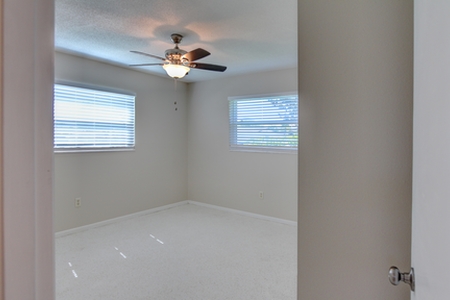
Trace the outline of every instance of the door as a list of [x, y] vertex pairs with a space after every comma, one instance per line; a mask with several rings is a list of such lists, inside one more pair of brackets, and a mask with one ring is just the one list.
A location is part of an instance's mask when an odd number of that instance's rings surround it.
[[437, 1], [415, 0], [414, 85], [414, 118], [413, 149], [413, 203], [412, 246], [412, 265], [415, 271], [416, 279], [416, 291], [412, 294], [411, 299], [423, 300], [444, 299], [450, 299], [450, 274], [449, 270], [450, 266], [450, 17], [450, 1], [445, 0]]

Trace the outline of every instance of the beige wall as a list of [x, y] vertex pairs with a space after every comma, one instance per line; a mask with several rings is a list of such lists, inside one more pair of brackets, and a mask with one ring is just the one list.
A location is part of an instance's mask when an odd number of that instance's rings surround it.
[[5, 289], [0, 295], [0, 299], [23, 299], [50, 300], [54, 298], [54, 270], [52, 212], [52, 125], [53, 55], [54, 40], [53, 36], [54, 4], [52, 0], [3, 0], [2, 29], [2, 111], [1, 117], [2, 127], [2, 202], [3, 209], [2, 213], [3, 263], [1, 280]]
[[[269, 216], [279, 218], [296, 221], [297, 193], [297, 154], [256, 153], [229, 151], [228, 108], [228, 97], [235, 96], [258, 95], [291, 92], [297, 92], [297, 68], [236, 76], [191, 84], [189, 88], [188, 141], [189, 164], [188, 173], [189, 200], [197, 201]], [[259, 199], [259, 191], [264, 191], [264, 200]]]
[[[97, 153], [55, 154], [55, 193], [54, 208], [55, 230], [60, 231], [180, 201], [187, 200], [187, 117], [186, 84], [178, 82], [176, 88], [173, 80], [143, 73], [57, 52], [55, 64], [57, 80], [67, 80], [125, 90], [136, 93], [136, 150], [128, 152], [105, 152]], [[80, 208], [75, 208], [73, 200], [77, 197], [81, 197], [82, 204]]]
[[392, 287], [386, 277], [390, 266], [395, 265], [404, 270], [410, 269], [412, 120], [413, 0], [354, 0], [348, 1], [300, 0], [298, 9], [300, 121], [298, 240], [299, 265], [298, 288], [298, 299], [356, 299], [409, 299], [408, 286]]

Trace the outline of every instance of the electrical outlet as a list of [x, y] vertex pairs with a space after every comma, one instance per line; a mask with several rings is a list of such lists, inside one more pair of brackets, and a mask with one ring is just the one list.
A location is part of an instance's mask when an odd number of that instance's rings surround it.
[[75, 198], [75, 207], [79, 208], [80, 206], [81, 208], [81, 198]]
[[264, 199], [264, 192], [263, 191], [259, 191], [259, 197], [260, 199]]

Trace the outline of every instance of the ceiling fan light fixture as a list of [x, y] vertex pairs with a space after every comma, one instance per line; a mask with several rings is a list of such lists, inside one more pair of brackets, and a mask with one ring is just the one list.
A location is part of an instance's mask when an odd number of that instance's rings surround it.
[[173, 78], [180, 79], [184, 77], [190, 70], [190, 68], [186, 66], [182, 65], [174, 64], [164, 64], [163, 67], [169, 76]]

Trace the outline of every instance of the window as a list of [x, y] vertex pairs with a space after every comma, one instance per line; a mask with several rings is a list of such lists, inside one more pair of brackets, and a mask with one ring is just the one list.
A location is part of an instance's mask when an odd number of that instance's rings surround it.
[[55, 84], [54, 95], [54, 147], [56, 151], [78, 151], [118, 149], [133, 149], [135, 144], [135, 96], [133, 95], [91, 89], [67, 85]]
[[278, 96], [243, 98], [241, 97], [229, 98], [229, 100], [230, 150], [252, 151], [265, 152], [296, 152], [298, 143], [298, 95], [278, 95]]

